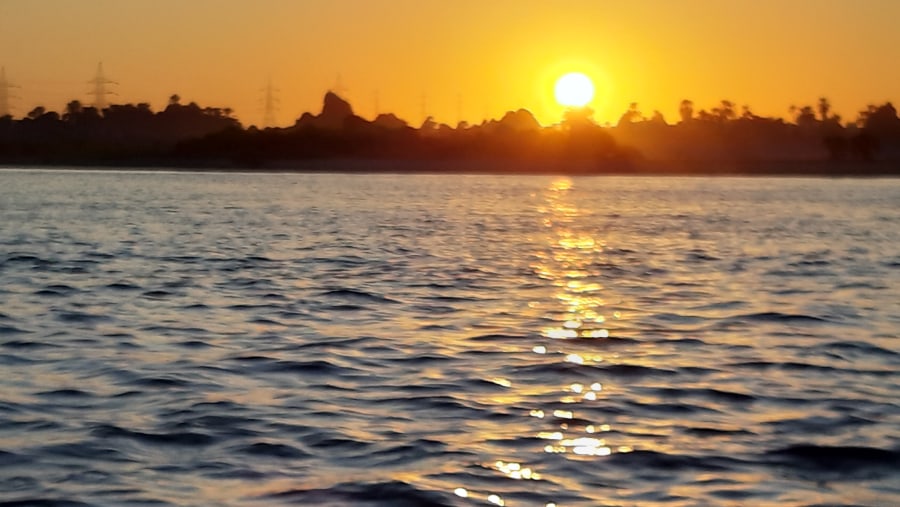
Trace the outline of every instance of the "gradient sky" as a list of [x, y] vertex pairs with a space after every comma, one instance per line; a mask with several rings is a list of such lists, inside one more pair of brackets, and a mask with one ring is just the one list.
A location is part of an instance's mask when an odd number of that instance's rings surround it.
[[118, 82], [112, 102], [149, 102], [159, 110], [173, 92], [204, 106], [232, 107], [245, 125], [262, 122], [264, 89], [269, 76], [279, 91], [278, 124], [289, 125], [304, 111], [318, 112], [324, 92], [340, 83], [341, 91], [363, 118], [378, 112], [394, 112], [417, 126], [424, 111], [442, 122], [476, 121], [522, 107], [529, 109], [546, 125], [558, 121], [563, 109], [553, 101], [552, 82], [565, 71], [583, 71], [594, 79], [599, 91], [592, 105], [600, 122], [615, 122], [632, 101], [648, 116], [657, 108], [673, 123], [680, 99], [691, 98], [698, 108], [711, 108], [722, 98], [750, 105], [756, 114], [786, 116], [789, 105], [813, 104], [821, 95], [829, 97], [837, 112], [852, 120], [866, 104], [900, 99], [900, 1], [894, 0], [582, 0], [0, 0], [0, 62], [14, 88], [13, 114], [21, 117], [37, 104], [59, 111], [70, 98], [91, 102], [89, 81], [102, 60], [107, 75]]

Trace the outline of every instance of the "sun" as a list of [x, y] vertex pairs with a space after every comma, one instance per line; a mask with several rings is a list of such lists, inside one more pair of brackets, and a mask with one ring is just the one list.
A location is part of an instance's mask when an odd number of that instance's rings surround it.
[[560, 77], [556, 82], [554, 89], [554, 94], [557, 102], [561, 105], [567, 107], [583, 107], [589, 103], [594, 97], [595, 90], [592, 80], [586, 75], [579, 72], [571, 72]]

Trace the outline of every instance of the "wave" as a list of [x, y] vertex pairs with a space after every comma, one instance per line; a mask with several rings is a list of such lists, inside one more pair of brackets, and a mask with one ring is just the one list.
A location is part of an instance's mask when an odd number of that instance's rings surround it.
[[467, 340], [475, 342], [513, 342], [527, 340], [529, 337], [525, 335], [514, 335], [494, 333], [489, 333], [487, 334], [475, 335], [467, 338]]
[[234, 452], [256, 456], [269, 457], [283, 459], [297, 459], [311, 456], [291, 445], [264, 442], [258, 442], [244, 446], [238, 447], [233, 449]]
[[79, 289], [66, 285], [52, 284], [45, 287], [34, 292], [35, 295], [46, 297], [67, 297], [79, 292]]
[[106, 285], [105, 288], [112, 290], [119, 291], [125, 291], [140, 290], [142, 287], [132, 282], [126, 281], [117, 281]]
[[691, 426], [682, 429], [683, 432], [705, 438], [714, 437], [726, 437], [747, 435], [750, 436], [756, 435], [756, 433], [747, 429], [733, 428], [698, 427]]
[[114, 425], [101, 424], [95, 426], [90, 430], [90, 434], [95, 437], [103, 439], [120, 438], [124, 438], [134, 440], [145, 444], [160, 445], [169, 445], [191, 447], [199, 447], [211, 445], [217, 441], [215, 437], [203, 433], [193, 432], [150, 433], [125, 429]]
[[281, 502], [300, 503], [311, 505], [320, 505], [328, 507], [343, 507], [349, 505], [353, 505], [361, 507], [449, 507], [453, 506], [446, 494], [442, 495], [438, 493], [419, 488], [407, 482], [401, 481], [387, 481], [385, 482], [362, 482], [342, 483], [326, 488], [304, 489], [294, 489], [271, 493], [259, 498]]
[[866, 355], [889, 357], [900, 357], [900, 352], [883, 348], [870, 343], [858, 341], [851, 341], [834, 341], [818, 345], [814, 348], [831, 351], [836, 350], [855, 353]]
[[190, 387], [192, 383], [184, 379], [171, 376], [150, 376], [146, 377], [141, 377], [133, 379], [128, 382], [130, 385], [156, 389], [165, 388], [185, 388]]
[[295, 361], [291, 360], [277, 360], [267, 357], [254, 357], [249, 359], [240, 359], [244, 361], [250, 360], [256, 363], [251, 367], [254, 372], [265, 373], [278, 373], [325, 376], [339, 378], [344, 375], [359, 371], [354, 368], [350, 368], [338, 365], [326, 360]]
[[679, 372], [675, 370], [663, 368], [631, 364], [615, 364], [605, 365], [601, 363], [600, 365], [595, 367], [599, 370], [614, 376], [626, 377], [645, 376], [670, 376], [675, 375]]
[[118, 463], [133, 462], [134, 460], [121, 451], [112, 447], [105, 443], [83, 442], [66, 443], [49, 445], [41, 447], [33, 452], [34, 455], [39, 457], [51, 456], [55, 458], [73, 458], [88, 461], [105, 461]]
[[320, 293], [320, 297], [328, 297], [371, 302], [389, 304], [400, 304], [400, 302], [386, 297], [369, 292], [353, 289], [342, 288], [338, 289], [327, 290]]
[[751, 322], [774, 323], [799, 324], [810, 323], [808, 324], [823, 323], [830, 323], [831, 321], [825, 318], [811, 315], [799, 314], [787, 314], [779, 312], [762, 312], [756, 313], [731, 316], [722, 320], [737, 322]]
[[713, 388], [683, 388], [661, 387], [648, 390], [658, 396], [669, 399], [687, 397], [701, 398], [714, 401], [733, 403], [750, 403], [758, 400], [759, 396], [743, 393]]
[[810, 444], [798, 444], [768, 451], [765, 456], [770, 464], [790, 467], [795, 469], [843, 474], [849, 474], [849, 478], [857, 477], [859, 473], [872, 472], [900, 472], [900, 450], [860, 446], [829, 446]]
[[60, 389], [36, 393], [37, 396], [46, 397], [78, 398], [89, 398], [94, 396], [90, 393], [79, 389], [70, 389]]
[[68, 323], [89, 324], [96, 324], [96, 323], [110, 320], [110, 316], [104, 315], [74, 311], [61, 311], [56, 314], [56, 318], [61, 321]]
[[647, 468], [673, 470], [698, 470], [712, 472], [723, 472], [730, 471], [748, 464], [733, 457], [723, 456], [696, 456], [692, 455], [668, 453], [646, 450], [635, 450], [627, 453], [612, 453], [609, 461], [612, 465], [632, 469], [643, 469]]
[[13, 326], [4, 325], [0, 325], [0, 335], [15, 334], [25, 334], [30, 333], [30, 331], [20, 328]]
[[32, 462], [34, 459], [28, 456], [6, 451], [0, 449], [0, 467], [15, 466], [20, 466]]
[[157, 289], [158, 290], [152, 290], [142, 293], [143, 297], [151, 299], [165, 299], [176, 295], [176, 293], [170, 291]]
[[91, 504], [67, 499], [63, 499], [42, 497], [26, 497], [19, 500], [12, 500], [0, 501], [0, 507], [94, 507], [95, 504]]

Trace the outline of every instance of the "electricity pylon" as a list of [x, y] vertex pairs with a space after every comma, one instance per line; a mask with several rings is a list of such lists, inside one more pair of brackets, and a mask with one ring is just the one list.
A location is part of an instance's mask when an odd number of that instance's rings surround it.
[[108, 95], [115, 95], [115, 93], [107, 89], [106, 85], [113, 84], [118, 84], [118, 83], [107, 78], [104, 75], [102, 62], [98, 63], [96, 76], [91, 80], [88, 83], [93, 85], [92, 94], [94, 98], [93, 106], [100, 112], [107, 107], [106, 97]]
[[264, 104], [263, 127], [268, 128], [274, 127], [276, 122], [276, 115], [278, 103], [279, 101], [276, 95], [278, 91], [273, 85], [270, 77], [264, 91]]
[[9, 100], [12, 96], [9, 91], [13, 88], [17, 88], [19, 87], [7, 81], [4, 67], [0, 67], [0, 117], [6, 116], [11, 114], [11, 108], [10, 110]]

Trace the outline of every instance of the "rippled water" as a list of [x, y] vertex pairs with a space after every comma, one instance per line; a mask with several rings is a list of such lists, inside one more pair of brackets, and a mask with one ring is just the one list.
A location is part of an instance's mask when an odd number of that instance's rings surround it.
[[474, 505], [900, 505], [900, 180], [714, 179], [277, 175], [1, 171], [0, 181], [0, 505], [341, 505], [384, 506]]

